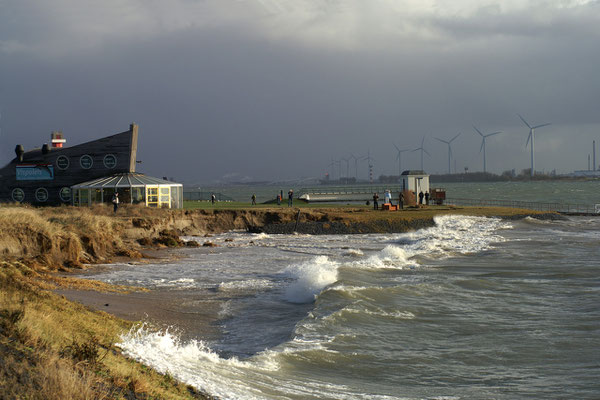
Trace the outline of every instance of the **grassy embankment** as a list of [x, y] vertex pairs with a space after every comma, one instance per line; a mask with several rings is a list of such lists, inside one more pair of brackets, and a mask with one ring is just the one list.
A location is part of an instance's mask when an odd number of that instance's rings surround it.
[[[119, 399], [152, 398], [178, 399], [203, 398], [201, 394], [176, 382], [167, 375], [161, 375], [123, 356], [115, 345], [120, 335], [128, 330], [133, 324], [102, 312], [93, 311], [53, 293], [52, 289], [62, 287], [106, 291], [124, 291], [132, 288], [116, 287], [92, 281], [58, 276], [55, 271], [81, 268], [84, 263], [108, 262], [116, 257], [142, 257], [145, 249], [140, 243], [157, 246], [180, 245], [177, 235], [194, 235], [253, 227], [291, 226], [297, 221], [298, 209], [268, 205], [252, 206], [241, 203], [197, 203], [202, 208], [195, 210], [161, 210], [124, 206], [114, 215], [109, 207], [79, 208], [68, 207], [38, 208], [0, 205], [0, 371], [0, 398], [63, 399]], [[310, 205], [300, 208], [300, 225], [318, 224], [322, 227], [340, 224], [359, 233], [359, 227], [375, 232], [391, 228], [405, 230], [418, 228], [422, 222], [431, 224], [435, 215], [453, 213], [475, 215], [514, 216], [534, 213], [527, 211], [506, 209], [433, 207], [425, 209], [410, 209], [399, 212], [374, 212], [368, 207], [341, 206], [325, 208]]]
[[123, 356], [115, 344], [133, 323], [118, 319], [106, 313], [93, 311], [53, 293], [52, 288], [65, 287], [106, 291], [125, 291], [131, 289], [96, 282], [57, 276], [54, 271], [81, 267], [81, 262], [102, 262], [118, 255], [138, 256], [139, 252], [132, 249], [123, 236], [125, 225], [122, 220], [103, 214], [103, 210], [60, 208], [37, 209], [1, 206], [0, 211], [0, 315], [0, 398], [31, 399], [178, 399], [205, 398], [202, 394]]

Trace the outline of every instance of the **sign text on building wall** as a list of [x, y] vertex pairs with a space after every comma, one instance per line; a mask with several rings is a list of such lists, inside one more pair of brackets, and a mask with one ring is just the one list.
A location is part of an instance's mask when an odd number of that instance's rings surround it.
[[16, 180], [20, 181], [31, 180], [54, 180], [54, 169], [53, 165], [47, 164], [29, 164], [27, 165], [20, 165], [16, 166]]

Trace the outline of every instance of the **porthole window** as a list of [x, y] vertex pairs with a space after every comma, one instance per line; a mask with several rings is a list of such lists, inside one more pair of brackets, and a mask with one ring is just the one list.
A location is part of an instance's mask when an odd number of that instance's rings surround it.
[[71, 189], [68, 187], [64, 187], [62, 188], [61, 188], [59, 193], [60, 199], [64, 202], [70, 202], [71, 200]]
[[46, 202], [48, 199], [48, 193], [47, 189], [43, 188], [37, 188], [35, 192], [35, 197], [38, 202]]
[[20, 188], [16, 188], [12, 190], [11, 196], [13, 201], [21, 203], [25, 198], [25, 194], [24, 191]]
[[111, 154], [108, 154], [104, 157], [103, 162], [104, 166], [108, 169], [112, 169], [116, 167], [117, 161], [117, 159], [115, 155]]
[[69, 158], [63, 155], [60, 156], [56, 158], [56, 165], [58, 169], [62, 170], [66, 170], [69, 167], [70, 163]]
[[90, 169], [93, 165], [93, 160], [91, 156], [86, 154], [86, 155], [81, 156], [79, 162], [80, 160], [80, 166], [84, 169]]

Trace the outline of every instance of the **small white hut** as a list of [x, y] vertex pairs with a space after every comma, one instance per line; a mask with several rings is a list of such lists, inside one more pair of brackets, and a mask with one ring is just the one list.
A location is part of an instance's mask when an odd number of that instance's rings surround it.
[[406, 190], [412, 192], [417, 196], [422, 191], [423, 193], [430, 192], [429, 179], [429, 175], [423, 171], [419, 170], [407, 170], [402, 173], [401, 178], [402, 190]]

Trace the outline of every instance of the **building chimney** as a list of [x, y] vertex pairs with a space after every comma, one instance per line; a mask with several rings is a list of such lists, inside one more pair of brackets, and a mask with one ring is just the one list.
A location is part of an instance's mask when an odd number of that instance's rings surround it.
[[65, 142], [66, 144], [66, 139], [64, 139], [62, 131], [52, 131], [51, 136], [51, 140], [52, 148], [62, 148], [64, 144]]
[[50, 148], [48, 144], [46, 143], [44, 143], [41, 150], [42, 150], [42, 154], [44, 154], [44, 155], [49, 153], [50, 152]]
[[595, 139], [593, 142], [593, 171], [596, 171], [596, 148]]
[[590, 160], [590, 154], [588, 154], [588, 171], [592, 170], [591, 169]]
[[18, 144], [15, 149], [16, 157], [17, 155], [18, 162], [23, 162], [23, 159], [24, 149], [22, 145]]

